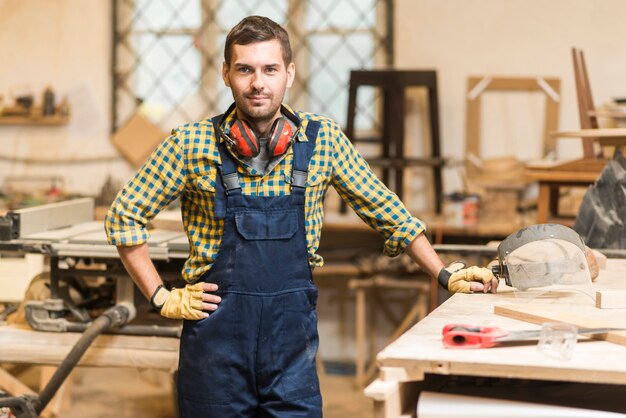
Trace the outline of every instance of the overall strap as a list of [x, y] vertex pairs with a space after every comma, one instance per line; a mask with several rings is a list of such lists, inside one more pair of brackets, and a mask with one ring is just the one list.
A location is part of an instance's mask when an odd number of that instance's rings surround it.
[[306, 131], [307, 142], [296, 142], [294, 148], [292, 175], [292, 191], [294, 187], [302, 190], [305, 188], [308, 175], [308, 168], [310, 160], [313, 154], [320, 126], [320, 121], [309, 121]]
[[215, 218], [224, 218], [226, 213], [226, 194], [241, 194], [241, 187], [237, 173], [237, 163], [233, 156], [228, 151], [224, 141], [220, 141], [222, 133], [219, 124], [223, 115], [219, 115], [212, 118], [213, 127], [222, 164], [218, 166], [220, 179], [216, 179]]

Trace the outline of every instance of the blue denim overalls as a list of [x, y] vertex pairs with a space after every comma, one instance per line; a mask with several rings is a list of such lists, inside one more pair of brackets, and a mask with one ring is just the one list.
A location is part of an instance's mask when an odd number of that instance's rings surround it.
[[[197, 321], [185, 321], [181, 341], [178, 380], [179, 417], [322, 417], [322, 405], [315, 360], [318, 344], [316, 305], [317, 294], [308, 260], [305, 226], [305, 186], [309, 163], [316, 141], [320, 122], [309, 122], [306, 132], [308, 141], [293, 143], [293, 169], [290, 195], [266, 197], [243, 195], [237, 174], [237, 164], [222, 142], [219, 146], [222, 164], [221, 169], [222, 182], [216, 181], [216, 216], [224, 217], [224, 232], [215, 262], [201, 280], [218, 284], [222, 300], [217, 310], [207, 318]], [[218, 116], [212, 122], [218, 124]]]

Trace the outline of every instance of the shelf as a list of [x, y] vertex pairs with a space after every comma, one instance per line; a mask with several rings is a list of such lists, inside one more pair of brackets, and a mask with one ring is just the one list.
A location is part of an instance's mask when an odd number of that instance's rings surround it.
[[31, 115], [33, 116], [0, 116], [0, 125], [42, 125], [51, 126], [66, 125], [69, 121], [69, 116], [54, 115], [50, 116], [44, 116], [36, 115], [38, 116]]

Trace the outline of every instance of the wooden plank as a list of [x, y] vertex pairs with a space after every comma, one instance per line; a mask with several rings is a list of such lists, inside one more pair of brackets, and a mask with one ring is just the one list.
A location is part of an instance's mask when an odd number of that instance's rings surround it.
[[[179, 340], [174, 338], [147, 336], [101, 335], [96, 338], [79, 363], [84, 366], [113, 367], [137, 367], [173, 370], [177, 367]], [[82, 334], [76, 333], [59, 333], [34, 331], [8, 326], [0, 326], [0, 362], [13, 363], [25, 363], [43, 365], [55, 365], [63, 361], [76, 342]]]
[[37, 116], [33, 115], [23, 116], [4, 116], [0, 117], [0, 125], [34, 125], [55, 126], [66, 125], [69, 121], [69, 116], [56, 114], [57, 115], [45, 116]]
[[589, 185], [596, 181], [599, 176], [600, 172], [576, 171], [563, 171], [541, 170], [528, 170], [524, 172], [527, 179], [553, 183], [557, 182], [567, 184], [571, 184], [584, 183], [585, 185]]
[[546, 223], [550, 216], [549, 210], [550, 206], [549, 204], [550, 200], [550, 186], [544, 182], [540, 182], [539, 187], [539, 192], [537, 200], [538, 203], [537, 208], [537, 212], [536, 223]]
[[412, 380], [408, 376], [405, 369], [400, 367], [380, 367], [380, 374], [379, 379], [385, 382], [405, 382]]
[[364, 390], [364, 394], [368, 397], [374, 400], [374, 418], [408, 418], [415, 417], [415, 409], [414, 405], [417, 403], [417, 399], [419, 392], [416, 382], [407, 382], [403, 383], [395, 382], [386, 382], [378, 379], [373, 382]]
[[[88, 350], [78, 363], [79, 366], [111, 367], [125, 367], [148, 368], [171, 371], [176, 369], [178, 360], [178, 352], [166, 351], [110, 348], [99, 348], [93, 347]], [[20, 344], [13, 344], [4, 347], [0, 356], [2, 362], [13, 363], [25, 363], [43, 365], [47, 364], [58, 365], [66, 358], [72, 347], [68, 346], [48, 346], [44, 352], [41, 347], [22, 343]]]
[[[12, 326], [4, 325], [0, 327], [0, 346], [4, 346], [13, 343], [22, 343], [39, 346], [59, 345], [64, 346], [73, 346], [82, 335], [82, 333], [68, 332], [62, 333], [35, 331], [25, 326], [11, 325]], [[178, 351], [179, 340], [174, 338], [151, 336], [136, 336], [109, 334], [104, 334], [97, 337], [92, 344], [92, 347], [104, 347], [124, 349], [157, 350]]]
[[[626, 128], [607, 128], [603, 129], [583, 129], [576, 131], [570, 131], [552, 132], [551, 135], [556, 137], [567, 138], [613, 138], [622, 139], [626, 140]], [[621, 144], [626, 146], [626, 141], [622, 141]]]
[[586, 113], [590, 116], [602, 117], [607, 118], [626, 118], [626, 112], [617, 110], [607, 109], [597, 109], [595, 110], [591, 110]]
[[[518, 305], [494, 305], [494, 312], [495, 314], [523, 321], [541, 325], [545, 322], [563, 322], [572, 324], [580, 328], [594, 328], [607, 327], [622, 328], [624, 325], [606, 318], [594, 318], [578, 314], [571, 310], [565, 310], [559, 311], [546, 308], [542, 306], [529, 304]], [[626, 331], [611, 331], [605, 334], [598, 334], [589, 337], [622, 345], [626, 345]]]
[[581, 171], [594, 172], [599, 174], [606, 165], [608, 160], [604, 158], [583, 158], [577, 160], [569, 161], [564, 163], [558, 164], [551, 168], [552, 170], [565, 171]]
[[596, 291], [596, 307], [603, 309], [622, 309], [626, 308], [626, 291], [612, 290], [606, 290], [602, 291]]
[[[538, 77], [524, 77], [520, 78], [512, 77], [494, 77], [484, 91], [537, 91], [544, 92], [538, 82]], [[558, 88], [560, 80], [557, 78], [546, 78], [542, 77], [544, 81], [559, 93]], [[557, 89], [555, 89], [556, 85]]]
[[3, 368], [0, 368], [0, 390], [2, 390], [13, 396], [25, 394], [30, 395], [35, 395], [35, 393], [27, 386]]
[[[545, 119], [543, 134], [544, 141], [543, 142], [543, 155], [544, 157], [553, 152], [556, 152], [556, 139], [549, 134], [558, 128], [559, 118], [559, 102], [552, 100], [546, 100]], [[547, 83], [557, 92], [560, 92], [560, 80], [556, 80]]]
[[[480, 95], [471, 100], [467, 99], [466, 108], [466, 137], [465, 156], [472, 154], [481, 159], [480, 144], [481, 120], [481, 115], [482, 101]], [[472, 177], [478, 174], [478, 168], [467, 160], [465, 167], [467, 176]], [[467, 92], [471, 92], [481, 80], [476, 78], [469, 78]]]

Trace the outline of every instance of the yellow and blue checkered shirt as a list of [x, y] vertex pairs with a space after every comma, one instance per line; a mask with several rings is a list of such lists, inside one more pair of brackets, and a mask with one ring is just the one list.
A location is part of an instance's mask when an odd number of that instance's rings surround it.
[[[210, 268], [217, 255], [223, 231], [224, 220], [214, 217], [215, 185], [218, 180], [220, 160], [216, 137], [210, 119], [180, 126], [158, 146], [142, 167], [118, 194], [104, 221], [109, 243], [118, 246], [130, 246], [145, 243], [149, 237], [147, 223], [171, 202], [180, 196], [183, 224], [190, 243], [190, 255], [184, 266], [182, 274], [185, 281], [194, 282]], [[310, 121], [320, 121], [317, 142], [310, 162], [305, 201], [305, 225], [310, 266], [323, 266], [323, 258], [317, 254], [322, 226], [324, 196], [327, 188], [331, 183], [339, 194], [365, 222], [385, 237], [385, 254], [391, 256], [399, 255], [409, 243], [426, 229], [422, 221], [411, 216], [400, 200], [374, 174], [365, 160], [334, 121], [309, 113], [295, 112], [303, 122], [296, 141], [308, 141], [304, 133]], [[238, 168], [243, 195], [274, 196], [290, 194], [291, 172], [293, 151], [291, 147], [286, 156], [266, 175], [242, 164]], [[224, 122], [223, 130], [227, 133], [235, 118], [234, 111]]]

